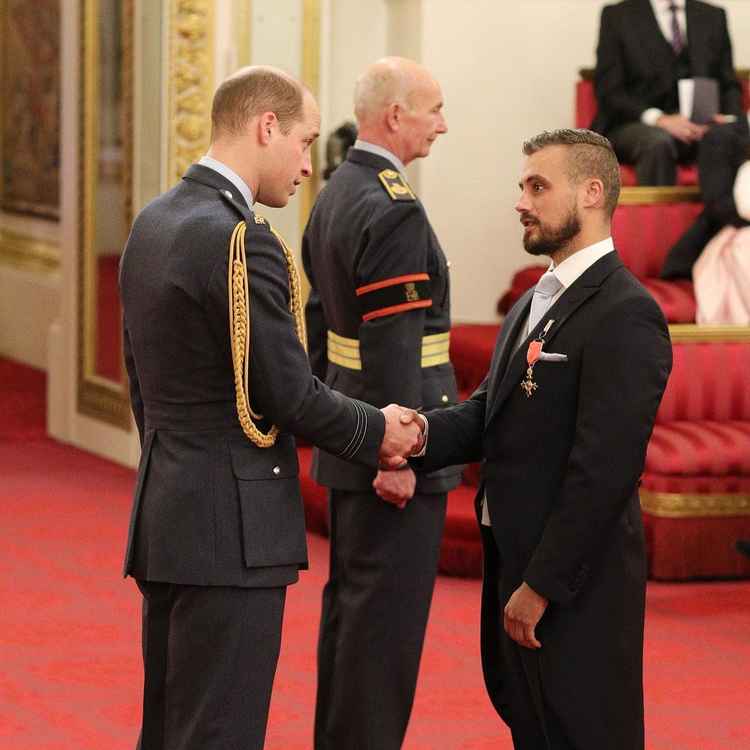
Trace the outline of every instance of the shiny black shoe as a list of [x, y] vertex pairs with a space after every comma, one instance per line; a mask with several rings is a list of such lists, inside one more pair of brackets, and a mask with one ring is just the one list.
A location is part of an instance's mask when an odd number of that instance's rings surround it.
[[750, 540], [738, 540], [736, 543], [736, 549], [741, 553], [750, 558]]

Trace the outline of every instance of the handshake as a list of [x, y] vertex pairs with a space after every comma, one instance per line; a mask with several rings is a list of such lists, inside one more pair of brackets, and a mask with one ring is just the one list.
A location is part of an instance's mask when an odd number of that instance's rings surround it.
[[405, 464], [408, 457], [420, 452], [424, 445], [424, 433], [426, 422], [415, 410], [393, 404], [390, 404], [381, 410], [385, 418], [385, 431], [379, 454], [381, 468], [387, 470], [395, 470], [400, 468]]

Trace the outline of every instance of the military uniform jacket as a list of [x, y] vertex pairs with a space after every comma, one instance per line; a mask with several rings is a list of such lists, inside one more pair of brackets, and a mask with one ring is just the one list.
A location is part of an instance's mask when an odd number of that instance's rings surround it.
[[[333, 388], [381, 407], [393, 402], [409, 407], [428, 409], [457, 403], [456, 380], [443, 343], [450, 329], [450, 299], [447, 261], [421, 204], [388, 159], [359, 149], [351, 149], [345, 162], [337, 168], [315, 204], [303, 238], [303, 263], [312, 287], [306, 310], [309, 352], [314, 372]], [[314, 476], [319, 483], [342, 490], [371, 489], [374, 471], [347, 463], [322, 450], [315, 457]], [[435, 493], [448, 491], [460, 482], [460, 466], [417, 477], [417, 492]], [[330, 347], [328, 331], [359, 344], [359, 369], [353, 369], [346, 357], [352, 352], [336, 338]], [[430, 356], [444, 346], [446, 360], [439, 364], [441, 357]]]
[[[326, 448], [331, 453], [375, 467], [385, 422], [380, 411], [331, 391], [312, 375], [306, 353], [296, 334], [290, 303], [288, 268], [280, 243], [265, 221], [252, 214], [234, 185], [210, 168], [194, 164], [176, 187], [154, 200], [137, 216], [122, 259], [120, 281], [124, 318], [124, 344], [133, 410], [142, 445], [124, 572], [141, 579], [191, 585], [279, 585], [290, 582], [307, 560], [303, 507], [300, 494], [294, 433]], [[245, 436], [237, 417], [228, 312], [228, 248], [233, 229], [242, 219], [247, 223], [246, 243], [251, 337], [249, 391], [252, 410], [263, 417], [260, 425], [266, 432], [272, 422], [282, 430], [271, 448], [259, 448]]]

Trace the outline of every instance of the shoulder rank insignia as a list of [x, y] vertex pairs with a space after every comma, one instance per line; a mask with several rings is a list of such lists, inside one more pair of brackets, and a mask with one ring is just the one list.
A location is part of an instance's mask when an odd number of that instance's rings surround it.
[[265, 218], [256, 214], [253, 216], [255, 224], [258, 224], [263, 225], [267, 223]]
[[415, 201], [416, 197], [413, 192], [400, 173], [393, 169], [384, 169], [378, 175], [380, 180], [392, 200], [397, 201]]

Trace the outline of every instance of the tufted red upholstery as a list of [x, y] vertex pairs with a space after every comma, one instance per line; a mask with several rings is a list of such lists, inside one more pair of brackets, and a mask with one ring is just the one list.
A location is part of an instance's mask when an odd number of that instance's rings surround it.
[[684, 232], [694, 221], [702, 209], [702, 203], [680, 202], [678, 203], [666, 203], [618, 206], [613, 217], [612, 232], [616, 247], [625, 265], [640, 279], [658, 277], [669, 250]]
[[717, 422], [750, 421], [750, 343], [710, 342], [709, 343], [673, 344], [673, 369], [657, 417], [657, 423], [661, 424], [682, 421], [708, 420]]
[[648, 447], [646, 462], [646, 471], [657, 474], [724, 477], [731, 475], [750, 476], [750, 422], [735, 421], [725, 422], [700, 420], [696, 421], [676, 421], [656, 425]]
[[[624, 263], [644, 284], [659, 304], [669, 323], [689, 323], [695, 320], [696, 306], [692, 283], [688, 281], [664, 281], [657, 278], [669, 250], [681, 235], [693, 222], [702, 209], [702, 204], [690, 202], [622, 205], [616, 209], [613, 219], [613, 236], [618, 252]], [[521, 269], [513, 276], [510, 288], [503, 294], [498, 303], [498, 313], [505, 314], [526, 290], [534, 286], [545, 270], [547, 266], [533, 265]]]
[[696, 314], [696, 303], [692, 281], [685, 280], [669, 281], [652, 278], [640, 279], [644, 285], [660, 306], [665, 317], [669, 323], [694, 323]]
[[450, 357], [452, 362], [461, 364], [455, 367], [458, 388], [462, 395], [462, 400], [470, 395], [483, 380], [487, 373], [500, 326], [496, 324], [458, 324], [452, 327], [450, 347]]

